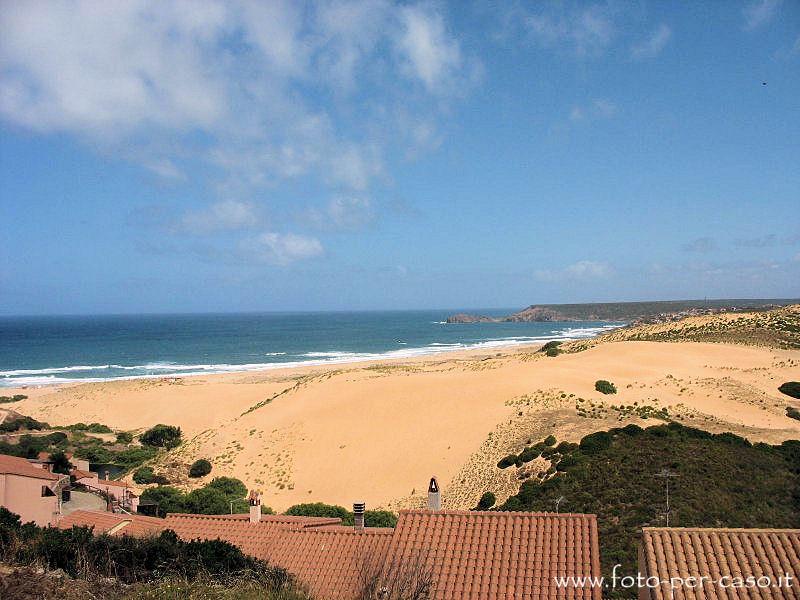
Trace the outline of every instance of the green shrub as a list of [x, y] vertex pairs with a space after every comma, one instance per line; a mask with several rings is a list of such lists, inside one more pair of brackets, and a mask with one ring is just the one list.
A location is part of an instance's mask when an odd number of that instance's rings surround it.
[[491, 492], [487, 490], [481, 497], [478, 503], [477, 508], [479, 510], [487, 510], [496, 504], [496, 496]]
[[[20, 565], [39, 564], [50, 570], [61, 569], [71, 578], [99, 579], [111, 576], [124, 585], [157, 580], [162, 577], [180, 577], [184, 582], [213, 577], [240, 576], [259, 584], [263, 593], [292, 589], [292, 580], [286, 571], [246, 555], [237, 547], [221, 540], [183, 541], [170, 529], [149, 537], [94, 535], [89, 527], [62, 529], [51, 527], [41, 528], [31, 524], [21, 525], [18, 517], [0, 508], [0, 536], [3, 562]], [[174, 594], [163, 597], [177, 598]]]
[[124, 444], [128, 444], [133, 441], [133, 437], [131, 433], [127, 432], [118, 432], [116, 435], [116, 439], [117, 443]]
[[206, 487], [202, 487], [194, 490], [187, 494], [185, 500], [186, 511], [195, 514], [228, 514], [231, 510], [231, 500], [218, 489]]
[[244, 498], [248, 491], [246, 485], [239, 479], [224, 476], [212, 478], [214, 479], [204, 487], [217, 489], [230, 499]]
[[6, 421], [0, 424], [0, 432], [15, 432], [21, 429], [32, 430], [37, 430], [48, 429], [50, 428], [48, 424], [44, 422], [40, 422], [28, 416], [21, 416], [11, 421]]
[[521, 462], [526, 463], [530, 462], [534, 460], [540, 456], [540, 452], [534, 447], [525, 447], [518, 457]]
[[497, 468], [504, 469], [515, 464], [518, 460], [518, 456], [514, 454], [510, 454], [500, 460], [497, 464]]
[[595, 383], [595, 390], [604, 394], [616, 394], [617, 390], [614, 384], [606, 380], [597, 380]]
[[27, 397], [26, 395], [18, 394], [13, 396], [0, 396], [0, 404], [4, 403], [8, 403], [17, 402], [26, 399]]
[[580, 450], [586, 454], [596, 454], [610, 447], [612, 442], [612, 437], [609, 432], [599, 431], [586, 436], [580, 441]]
[[559, 348], [555, 347], [550, 347], [552, 348], [548, 348], [545, 352], [546, 356], [550, 357], [554, 357], [559, 355], [561, 351]]
[[543, 445], [553, 447], [556, 443], [556, 437], [552, 435], [548, 435], [543, 442]]
[[138, 484], [148, 484], [153, 483], [155, 475], [152, 467], [147, 466], [141, 467], [135, 470], [132, 477], [134, 482]]
[[168, 449], [176, 448], [181, 442], [181, 431], [179, 427], [161, 424], [158, 424], [140, 435], [139, 439], [142, 444], [155, 447], [162, 447]]
[[211, 472], [212, 468], [211, 464], [208, 460], [204, 459], [197, 459], [191, 466], [189, 470], [189, 477], [193, 478], [197, 478], [202, 477], [207, 475]]
[[549, 341], [542, 346], [539, 351], [542, 352], [547, 353], [551, 350], [559, 351], [559, 346], [563, 343], [560, 341]]
[[87, 431], [93, 433], [112, 433], [112, 429], [106, 425], [94, 422], [89, 424], [80, 422], [75, 424], [56, 427], [58, 428], [73, 431]]
[[783, 383], [778, 389], [780, 392], [796, 399], [800, 399], [800, 382], [794, 381]]
[[186, 502], [186, 495], [181, 490], [168, 485], [145, 489], [141, 496], [141, 502], [151, 502], [158, 505], [157, 514], [162, 517], [169, 513], [179, 513], [187, 511]]
[[341, 518], [343, 523], [348, 524], [353, 524], [353, 517], [352, 513], [343, 507], [336, 505], [330, 505], [319, 502], [313, 503], [305, 503], [292, 506], [284, 513], [288, 515], [324, 517], [336, 517]]
[[70, 471], [72, 470], [73, 466], [66, 455], [63, 451], [58, 451], [50, 454], [49, 459], [53, 462], [52, 468], [53, 472], [58, 474], [69, 475]]
[[397, 515], [389, 511], [381, 510], [367, 510], [365, 513], [365, 526], [370, 527], [375, 527], [394, 528], [397, 524]]
[[786, 415], [790, 418], [798, 420], [800, 420], [800, 412], [797, 408], [791, 407], [787, 407], [786, 410]]

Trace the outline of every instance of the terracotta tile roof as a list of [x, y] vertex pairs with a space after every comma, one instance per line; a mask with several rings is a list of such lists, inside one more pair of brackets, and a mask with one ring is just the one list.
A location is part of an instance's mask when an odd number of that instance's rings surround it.
[[65, 476], [52, 473], [31, 463], [26, 459], [8, 455], [0, 454], [0, 474], [10, 474], [52, 481], [58, 481]]
[[562, 598], [595, 600], [601, 598], [601, 590], [587, 587], [558, 588], [553, 577], [601, 575], [596, 515], [484, 511], [439, 511], [415, 510], [402, 512], [387, 553], [395, 561], [424, 561], [431, 570], [433, 578], [433, 598], [444, 600], [454, 598], [482, 600], [519, 598], [543, 600]]
[[278, 531], [289, 528], [301, 528], [342, 523], [339, 518], [305, 517], [278, 515], [262, 515], [260, 523], [249, 523], [249, 515], [202, 515], [171, 513], [165, 519], [165, 527], [174, 530], [179, 537], [187, 541], [198, 539], [218, 539], [229, 542], [237, 546], [245, 553], [260, 559], [269, 559], [268, 547], [272, 539]]
[[107, 533], [114, 535], [120, 535], [141, 536], [158, 533], [166, 528], [163, 519], [141, 515], [131, 515], [127, 514], [85, 510], [77, 510], [59, 519], [58, 528], [68, 529], [74, 526], [86, 526], [94, 528], [94, 534]]
[[96, 477], [96, 474], [91, 472], [85, 471], [75, 468], [69, 473], [77, 479], [92, 478]]
[[[697, 528], [644, 528], [643, 532], [640, 570], [648, 576], [656, 576], [664, 582], [661, 587], [654, 588], [650, 591], [652, 600], [686, 600], [700, 598], [708, 600], [740, 598], [753, 599], [800, 599], [800, 529], [719, 529]], [[729, 576], [750, 577], [766, 576], [771, 578], [771, 587], [763, 588], [756, 587], [733, 589], [720, 585], [720, 579]], [[709, 576], [708, 582], [696, 590], [683, 586], [672, 589], [668, 581], [673, 577], [687, 578]], [[788, 574], [794, 578], [792, 587], [778, 587], [777, 578]]]
[[370, 572], [369, 567], [374, 564], [381, 565], [395, 530], [388, 528], [369, 528], [359, 531], [347, 526], [322, 526], [302, 529], [284, 529], [277, 531], [266, 548], [265, 558], [269, 563], [282, 567], [291, 573], [306, 586], [313, 597], [329, 599], [354, 598], [359, 590], [363, 576]]

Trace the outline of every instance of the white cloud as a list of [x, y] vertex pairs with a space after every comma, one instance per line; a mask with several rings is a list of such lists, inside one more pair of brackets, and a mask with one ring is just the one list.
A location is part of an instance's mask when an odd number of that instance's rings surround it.
[[554, 281], [573, 280], [578, 281], [602, 278], [612, 274], [613, 270], [608, 263], [588, 260], [582, 260], [557, 270], [549, 269], [539, 270], [535, 272], [535, 278], [545, 281]]
[[[467, 57], [436, 6], [391, 3], [386, 0], [342, 0], [307, 4], [285, 0], [186, 0], [170, 2], [119, 0], [111, 4], [87, 0], [54, 0], [46, 4], [27, 2], [7, 3], [0, 12], [0, 119], [40, 133], [65, 132], [141, 165], [164, 178], [177, 180], [200, 168], [225, 197], [242, 196], [259, 187], [274, 187], [294, 178], [313, 178], [333, 192], [367, 190], [386, 174], [386, 154], [401, 155], [415, 142], [403, 127], [407, 121], [434, 123], [442, 116], [443, 97], [458, 95], [475, 61]], [[419, 86], [401, 85], [403, 80], [419, 82]]]
[[761, 27], [772, 21], [776, 14], [782, 0], [757, 0], [747, 5], [743, 10], [744, 26], [745, 30], [751, 31]]
[[647, 39], [635, 45], [631, 49], [631, 57], [635, 60], [642, 60], [652, 58], [661, 53], [671, 39], [672, 33], [671, 29], [666, 24], [661, 24]]
[[375, 218], [375, 211], [369, 199], [365, 197], [353, 196], [341, 196], [333, 198], [323, 209], [314, 208], [304, 212], [301, 219], [316, 228], [327, 230], [357, 230], [372, 222]]
[[461, 65], [462, 61], [459, 45], [447, 34], [442, 16], [420, 6], [406, 6], [401, 9], [400, 18], [402, 30], [397, 41], [397, 45], [405, 60], [407, 71], [422, 82], [429, 91], [438, 92], [452, 82]]
[[253, 260], [281, 266], [285, 266], [296, 261], [314, 258], [320, 256], [324, 253], [323, 247], [320, 241], [313, 237], [290, 233], [281, 234], [274, 232], [266, 232], [254, 237], [243, 240], [240, 246], [242, 253], [247, 260]]
[[538, 10], [525, 16], [524, 22], [531, 36], [545, 48], [565, 49], [579, 57], [600, 55], [609, 45], [617, 32], [610, 12], [606, 7], [599, 5], [579, 5], [569, 10], [560, 4], [542, 4]]
[[244, 229], [253, 227], [258, 224], [259, 220], [254, 206], [250, 203], [233, 200], [226, 200], [214, 204], [202, 210], [191, 211], [183, 215], [178, 225], [177, 230], [195, 234], [206, 234], [220, 231]]

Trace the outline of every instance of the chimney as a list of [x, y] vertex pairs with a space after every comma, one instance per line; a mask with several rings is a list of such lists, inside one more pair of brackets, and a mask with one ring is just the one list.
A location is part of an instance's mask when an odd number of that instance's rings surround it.
[[430, 480], [428, 490], [428, 510], [435, 511], [441, 510], [441, 495], [438, 481], [434, 475]]
[[250, 523], [259, 523], [261, 519], [261, 493], [257, 490], [251, 490], [249, 493], [248, 500], [250, 509], [249, 518]]
[[364, 529], [365, 511], [365, 502], [358, 502], [353, 504], [354, 522], [354, 530], [360, 531]]

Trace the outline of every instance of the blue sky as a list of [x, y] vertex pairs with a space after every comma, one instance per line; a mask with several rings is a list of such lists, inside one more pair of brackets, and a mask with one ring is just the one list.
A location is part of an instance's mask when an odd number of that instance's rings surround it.
[[727, 297], [800, 297], [800, 3], [794, 0], [693, 3], [640, 2], [392, 3], [381, 0], [311, 3], [194, 1], [5, 3], [0, 19], [0, 314], [477, 307], [517, 307], [533, 303]]

